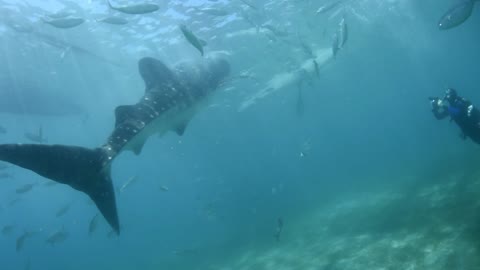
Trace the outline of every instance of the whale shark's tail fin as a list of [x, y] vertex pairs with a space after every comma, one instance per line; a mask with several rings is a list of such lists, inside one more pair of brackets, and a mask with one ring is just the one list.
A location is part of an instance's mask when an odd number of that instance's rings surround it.
[[114, 191], [112, 181], [110, 175], [110, 166], [105, 161], [106, 154], [100, 148], [90, 149], [75, 146], [53, 145], [27, 144], [4, 144], [0, 146], [0, 160], [8, 162], [32, 171], [42, 176], [50, 179], [70, 186], [87, 194], [94, 202], [107, 221], [118, 234], [120, 230]]

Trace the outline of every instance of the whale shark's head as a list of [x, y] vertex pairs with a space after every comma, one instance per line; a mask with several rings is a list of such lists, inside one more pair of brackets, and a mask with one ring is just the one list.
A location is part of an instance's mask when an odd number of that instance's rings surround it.
[[217, 88], [230, 73], [230, 65], [228, 61], [224, 58], [217, 56], [209, 58], [206, 61], [206, 65], [208, 74], [208, 78], [209, 86], [214, 89]]

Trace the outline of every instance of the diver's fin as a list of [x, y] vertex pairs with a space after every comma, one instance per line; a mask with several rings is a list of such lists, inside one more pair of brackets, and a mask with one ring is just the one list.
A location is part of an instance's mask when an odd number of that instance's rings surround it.
[[110, 174], [110, 166], [104, 166], [106, 156], [100, 148], [90, 149], [75, 146], [53, 145], [29, 144], [2, 144], [0, 147], [0, 160], [8, 162], [32, 171], [42, 176], [60, 183], [66, 184], [77, 190], [84, 192], [93, 200], [107, 221], [118, 234], [120, 229], [115, 199], [115, 195]]
[[167, 66], [160, 61], [156, 59], [147, 57], [141, 59], [138, 63], [139, 71], [145, 83], [146, 91], [147, 91], [153, 88], [160, 90], [165, 87], [172, 89], [180, 86], [174, 74]]

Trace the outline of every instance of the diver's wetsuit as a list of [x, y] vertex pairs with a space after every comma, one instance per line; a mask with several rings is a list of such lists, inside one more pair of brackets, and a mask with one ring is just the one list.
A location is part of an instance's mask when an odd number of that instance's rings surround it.
[[436, 118], [436, 119], [440, 120], [450, 116], [453, 121], [459, 126], [462, 132], [462, 136], [464, 139], [468, 137], [473, 141], [480, 144], [480, 112], [477, 108], [473, 107], [471, 102], [463, 98], [457, 97], [447, 106], [446, 105], [435, 107], [431, 110]]

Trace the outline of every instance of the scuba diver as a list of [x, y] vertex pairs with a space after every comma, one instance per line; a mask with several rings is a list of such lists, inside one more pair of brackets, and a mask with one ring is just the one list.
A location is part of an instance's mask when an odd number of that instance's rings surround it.
[[455, 90], [451, 88], [448, 88], [443, 99], [436, 97], [429, 97], [430, 102], [431, 100], [432, 111], [436, 119], [440, 120], [445, 118], [448, 116], [460, 127], [461, 131], [460, 137], [465, 140], [468, 136], [473, 141], [480, 144], [480, 111], [473, 106], [471, 102], [459, 96]]

